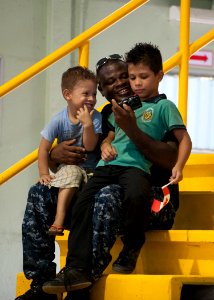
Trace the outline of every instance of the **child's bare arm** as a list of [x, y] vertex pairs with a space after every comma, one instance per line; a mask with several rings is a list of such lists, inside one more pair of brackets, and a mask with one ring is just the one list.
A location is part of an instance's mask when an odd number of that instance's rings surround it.
[[89, 112], [86, 106], [84, 104], [84, 107], [79, 109], [77, 113], [77, 117], [82, 124], [83, 126], [83, 145], [87, 152], [88, 151], [92, 151], [94, 150], [96, 146], [98, 141], [99, 135], [94, 132], [94, 127], [92, 119], [93, 111]]
[[115, 149], [111, 144], [114, 139], [115, 135], [116, 134], [112, 131], [109, 131], [108, 135], [103, 141], [100, 148], [101, 148], [101, 158], [105, 161], [110, 161], [116, 158], [117, 153]]
[[173, 132], [179, 143], [178, 154], [178, 158], [176, 163], [172, 170], [172, 175], [170, 179], [170, 181], [175, 181], [172, 183], [177, 183], [182, 180], [183, 176], [183, 169], [190, 155], [192, 147], [192, 144], [191, 139], [188, 133], [185, 129], [174, 129]]
[[51, 148], [52, 145], [53, 144], [46, 140], [47, 139], [42, 138], [40, 142], [38, 154], [38, 162], [39, 174], [40, 178], [39, 180], [41, 184], [46, 184], [50, 183], [51, 179], [53, 179], [53, 178], [49, 173], [49, 168], [48, 164], [49, 160], [49, 152]]

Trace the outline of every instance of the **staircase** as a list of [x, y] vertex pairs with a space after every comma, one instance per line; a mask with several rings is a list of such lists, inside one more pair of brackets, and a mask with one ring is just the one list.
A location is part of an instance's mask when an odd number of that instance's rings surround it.
[[[203, 285], [214, 285], [214, 245], [213, 221], [214, 207], [214, 156], [208, 154], [196, 155], [192, 154], [185, 168], [184, 179], [180, 185], [180, 207], [177, 213], [173, 229], [169, 231], [162, 231], [148, 232], [146, 242], [142, 250], [134, 273], [130, 275], [124, 275], [112, 274], [110, 265], [105, 271], [103, 276], [94, 286], [92, 292], [92, 300], [175, 300], [180, 299], [181, 289], [184, 284]], [[93, 26], [69, 42], [0, 87], [0, 96], [4, 96], [74, 50], [79, 49], [79, 64], [88, 66], [89, 50], [89, 44], [90, 40], [107, 28], [120, 20], [148, 0], [132, 0], [117, 11]], [[214, 39], [213, 29], [189, 45], [189, 15], [190, 1], [181, 1], [180, 42], [179, 51], [163, 64], [165, 73], [177, 66], [179, 67], [179, 109], [185, 121], [187, 116], [187, 105], [184, 100], [187, 99], [188, 65], [189, 56], [195, 53]], [[37, 149], [13, 166], [0, 174], [0, 184], [5, 182], [37, 160]], [[18, 273], [16, 295], [21, 295], [29, 288], [30, 282], [25, 279], [23, 273]], [[57, 239], [60, 247], [60, 265], [64, 267], [67, 248], [67, 235]], [[113, 259], [116, 258], [122, 245], [118, 239], [112, 251]]]
[[[141, 251], [134, 274], [126, 275], [113, 274], [110, 264], [104, 273], [102, 278], [95, 284], [92, 290], [92, 300], [132, 300], [136, 299], [145, 300], [180, 300], [182, 286], [185, 284], [198, 285], [214, 285], [214, 232], [213, 228], [214, 224], [214, 162], [212, 157], [208, 154], [204, 154], [198, 159], [193, 154], [190, 158], [185, 168], [184, 174], [185, 178], [180, 185], [180, 207], [177, 213], [173, 229], [168, 231], [151, 231], [146, 234], [146, 242]], [[65, 236], [56, 238], [60, 248], [60, 264], [62, 268], [65, 264], [65, 260], [67, 251], [67, 237], [68, 231]], [[25, 279], [23, 273], [17, 274], [17, 296], [23, 293], [29, 288], [30, 282]], [[112, 250], [113, 262], [122, 248], [122, 244], [118, 238]]]

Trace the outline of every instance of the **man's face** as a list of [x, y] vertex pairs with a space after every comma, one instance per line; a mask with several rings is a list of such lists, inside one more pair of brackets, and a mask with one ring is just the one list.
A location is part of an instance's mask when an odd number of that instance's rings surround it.
[[119, 102], [123, 99], [133, 94], [133, 93], [130, 86], [128, 76], [128, 68], [126, 63], [122, 61], [117, 60], [117, 61], [114, 60], [109, 62], [102, 66], [99, 72], [99, 84], [98, 88], [101, 93], [107, 100], [111, 102], [112, 99], [114, 99], [118, 102]]

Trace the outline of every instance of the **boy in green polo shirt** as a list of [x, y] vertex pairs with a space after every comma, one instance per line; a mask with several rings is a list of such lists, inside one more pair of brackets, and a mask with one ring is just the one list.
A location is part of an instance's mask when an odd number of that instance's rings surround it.
[[[139, 130], [156, 140], [162, 141], [166, 139], [167, 135], [173, 134], [179, 145], [178, 158], [176, 163], [172, 170], [172, 174], [168, 181], [176, 183], [183, 179], [182, 172], [185, 164], [190, 154], [192, 145], [191, 140], [177, 108], [174, 103], [167, 99], [166, 94], [159, 94], [159, 84], [163, 77], [162, 58], [159, 49], [151, 44], [145, 43], [138, 43], [126, 55], [126, 61], [128, 65], [129, 78], [132, 89], [135, 94], [139, 96], [142, 102], [142, 106], [133, 112], [127, 105], [123, 105], [124, 111], [119, 107], [115, 100], [112, 100], [112, 108], [113, 112], [109, 118], [110, 127], [115, 129], [110, 131], [108, 136], [103, 142], [101, 146], [102, 154], [102, 160], [98, 162], [99, 176], [102, 169], [106, 174], [106, 168], [112, 166], [117, 169], [122, 166], [132, 166], [133, 170], [132, 177], [134, 178], [126, 177], [126, 183], [129, 187], [131, 183], [137, 190], [140, 184], [143, 185], [143, 182], [135, 181], [135, 177], [134, 170], [140, 170], [150, 175], [151, 163], [142, 154], [141, 150], [137, 142], [135, 132]], [[123, 238], [124, 246], [118, 258], [113, 264], [113, 270], [122, 273], [130, 273], [134, 270], [141, 247], [139, 244], [135, 233], [135, 241], [133, 238], [129, 239], [126, 233]], [[139, 233], [139, 240], [143, 241], [144, 233], [139, 228], [137, 233], [141, 232], [141, 237]], [[126, 113], [127, 114], [126, 123], [120, 121], [125, 119], [119, 117]], [[119, 174], [122, 178], [124, 174]], [[130, 204], [126, 202], [127, 207]], [[146, 216], [142, 214], [142, 218]]]

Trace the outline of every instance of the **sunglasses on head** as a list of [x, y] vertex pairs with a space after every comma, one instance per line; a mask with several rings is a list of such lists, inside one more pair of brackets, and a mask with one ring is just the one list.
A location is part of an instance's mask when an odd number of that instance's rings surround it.
[[97, 71], [105, 64], [110, 60], [119, 60], [124, 61], [124, 59], [122, 55], [117, 54], [113, 54], [108, 56], [107, 56], [99, 60], [96, 65], [96, 71]]

